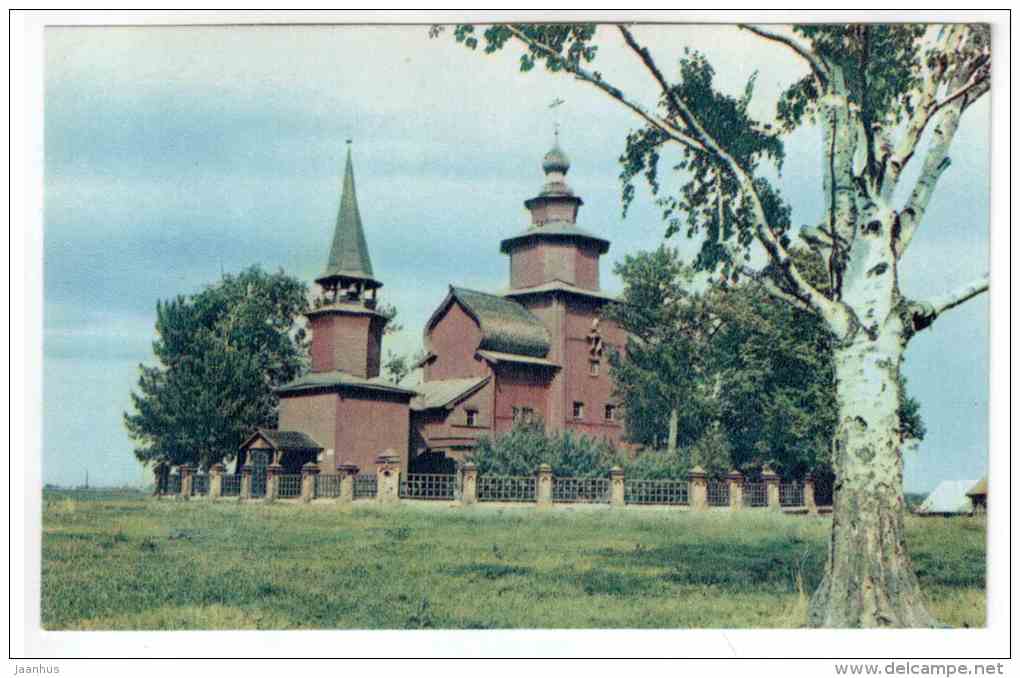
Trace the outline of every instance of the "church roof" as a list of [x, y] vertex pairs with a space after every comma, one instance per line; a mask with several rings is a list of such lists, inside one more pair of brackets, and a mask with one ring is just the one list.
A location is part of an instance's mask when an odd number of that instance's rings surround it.
[[569, 158], [559, 145], [558, 139], [552, 149], [546, 153], [543, 159], [542, 167], [546, 173], [555, 172], [568, 173], [570, 166], [570, 162]]
[[536, 365], [545, 367], [560, 368], [559, 364], [545, 358], [540, 358], [500, 352], [484, 350], [478, 350], [477, 355], [492, 363], [508, 362], [512, 363]]
[[258, 437], [265, 439], [274, 449], [282, 451], [319, 451], [325, 449], [308, 435], [302, 432], [273, 430], [260, 428], [246, 440], [241, 447], [246, 448]]
[[602, 291], [584, 288], [559, 280], [551, 280], [553, 281], [530, 287], [507, 289], [500, 292], [501, 296], [508, 297], [524, 296], [531, 294], [536, 294], [554, 291], [566, 292], [608, 301], [620, 301], [617, 297]]
[[427, 328], [431, 328], [443, 312], [453, 301], [457, 301], [478, 324], [483, 335], [478, 348], [535, 357], [545, 357], [550, 350], [551, 340], [548, 331], [539, 319], [521, 304], [497, 295], [451, 286], [447, 298], [429, 321]]
[[371, 391], [376, 391], [407, 395], [411, 396], [415, 394], [414, 390], [401, 387], [379, 377], [368, 379], [363, 378], [338, 370], [319, 372], [310, 372], [297, 379], [277, 388], [275, 393], [282, 394], [290, 394], [315, 390], [359, 389]]
[[411, 409], [418, 411], [441, 408], [449, 408], [465, 397], [475, 392], [489, 380], [488, 376], [478, 377], [425, 381], [418, 385], [417, 389], [418, 395], [411, 402]]
[[600, 254], [604, 254], [608, 251], [610, 244], [608, 240], [599, 237], [587, 231], [568, 221], [549, 221], [542, 224], [532, 225], [523, 232], [515, 236], [502, 240], [500, 246], [501, 252], [508, 253], [511, 247], [530, 239], [573, 240], [591, 241], [597, 245]]
[[316, 281], [321, 282], [333, 279], [348, 279], [365, 281], [367, 287], [380, 287], [381, 283], [375, 280], [356, 196], [351, 150], [348, 146], [341, 200], [335, 227], [334, 235], [325, 271]]

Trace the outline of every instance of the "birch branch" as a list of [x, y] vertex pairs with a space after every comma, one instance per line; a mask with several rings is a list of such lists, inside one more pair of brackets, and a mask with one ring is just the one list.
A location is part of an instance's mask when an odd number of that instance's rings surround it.
[[702, 145], [725, 164], [736, 177], [741, 188], [751, 199], [755, 215], [755, 233], [770, 258], [781, 270], [795, 291], [794, 295], [809, 304], [824, 317], [837, 324], [845, 323], [844, 310], [829, 299], [810, 284], [799, 271], [773, 228], [768, 222], [761, 200], [754, 186], [752, 178], [737, 161], [704, 127], [686, 104], [669, 86], [647, 48], [640, 45], [627, 27], [619, 24], [619, 29], [627, 44], [638, 56], [657, 82], [666, 98]]
[[828, 69], [824, 62], [812, 51], [799, 43], [795, 38], [773, 32], [763, 27], [747, 24], [738, 24], [739, 28], [746, 30], [766, 40], [781, 44], [789, 48], [804, 60], [809, 66], [821, 89], [825, 88], [828, 78]]
[[706, 148], [683, 130], [661, 117], [654, 114], [600, 77], [577, 64], [572, 63], [551, 47], [526, 35], [523, 31], [512, 25], [506, 26], [513, 36], [526, 45], [542, 53], [548, 58], [558, 60], [564, 68], [578, 79], [599, 89], [631, 110], [651, 125], [661, 130], [675, 140], [694, 150], [701, 152], [707, 152]]
[[930, 300], [910, 303], [908, 307], [912, 329], [915, 332], [925, 329], [944, 313], [989, 290], [990, 283], [988, 274], [963, 286], [954, 291]]

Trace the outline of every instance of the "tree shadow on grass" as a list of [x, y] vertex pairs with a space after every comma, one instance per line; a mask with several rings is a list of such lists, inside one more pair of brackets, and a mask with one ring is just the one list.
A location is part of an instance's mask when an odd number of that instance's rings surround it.
[[733, 591], [746, 591], [788, 593], [797, 591], [798, 579], [808, 591], [820, 583], [825, 561], [825, 545], [805, 542], [798, 539], [761, 539], [752, 544], [716, 541], [702, 544], [683, 543], [649, 548], [638, 545], [631, 549], [601, 549], [592, 553], [599, 563], [619, 568], [654, 568], [662, 571], [661, 578], [672, 584], [686, 586], [716, 586]]

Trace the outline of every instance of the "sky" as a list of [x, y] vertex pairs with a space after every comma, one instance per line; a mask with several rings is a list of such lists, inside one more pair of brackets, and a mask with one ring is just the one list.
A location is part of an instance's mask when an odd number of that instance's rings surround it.
[[[613, 263], [661, 244], [665, 225], [644, 188], [625, 219], [621, 215], [619, 160], [627, 133], [640, 125], [634, 115], [592, 88], [563, 75], [519, 72], [514, 50], [489, 56], [470, 52], [447, 35], [430, 40], [425, 26], [235, 26], [227, 27], [49, 27], [45, 32], [43, 482], [78, 484], [88, 472], [92, 484], [140, 484], [148, 481], [122, 423], [141, 363], [151, 364], [156, 300], [197, 292], [221, 276], [254, 265], [286, 271], [310, 283], [325, 266], [339, 201], [346, 138], [352, 138], [358, 199], [382, 301], [396, 305], [404, 331], [385, 338], [384, 351], [410, 352], [420, 347], [422, 327], [451, 284], [495, 291], [507, 285], [508, 263], [498, 242], [528, 225], [524, 202], [542, 187], [541, 157], [552, 144], [554, 123], [559, 123], [561, 144], [572, 160], [568, 181], [584, 201], [578, 225], [613, 242], [602, 263], [603, 288], [619, 292]], [[906, 458], [906, 491], [928, 491], [943, 479], [978, 479], [987, 471], [988, 303], [984, 295], [952, 311], [910, 342], [904, 367], [910, 393], [919, 399], [928, 435]], [[953, 161], [899, 270], [906, 296], [925, 299], [953, 289], [987, 272], [989, 239], [988, 101], [967, 111], [951, 152]], [[752, 114], [767, 120], [782, 89], [806, 72], [796, 57], [776, 46], [727, 26], [639, 26], [634, 29], [666, 70], [689, 46], [707, 54], [721, 88], [737, 95], [757, 70]], [[787, 158], [777, 182], [793, 210], [793, 225], [816, 223], [822, 207], [820, 134], [809, 126], [786, 138]], [[597, 65], [603, 76], [652, 108], [656, 86], [612, 31], [602, 27]], [[693, 254], [696, 243], [674, 238], [671, 244]], [[681, 180], [664, 168], [665, 188]], [[917, 175], [915, 161], [903, 184]]]

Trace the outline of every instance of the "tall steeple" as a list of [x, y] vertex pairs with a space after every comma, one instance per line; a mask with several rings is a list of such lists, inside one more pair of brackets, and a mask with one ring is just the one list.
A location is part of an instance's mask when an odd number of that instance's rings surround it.
[[341, 199], [332, 243], [325, 271], [316, 281], [325, 291], [325, 301], [307, 313], [312, 333], [311, 352], [312, 373], [339, 371], [365, 379], [373, 379], [379, 375], [382, 335], [388, 319], [376, 310], [376, 292], [382, 285], [374, 276], [357, 201], [350, 143], [349, 139]]
[[325, 271], [316, 281], [320, 285], [330, 294], [335, 297], [339, 288], [346, 290], [348, 298], [361, 299], [364, 291], [371, 290], [374, 302], [375, 289], [381, 287], [382, 283], [375, 279], [357, 201], [351, 150], [351, 140], [348, 140], [346, 163], [340, 204], [331, 247]]

